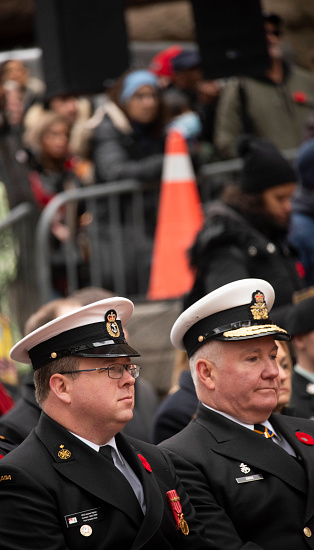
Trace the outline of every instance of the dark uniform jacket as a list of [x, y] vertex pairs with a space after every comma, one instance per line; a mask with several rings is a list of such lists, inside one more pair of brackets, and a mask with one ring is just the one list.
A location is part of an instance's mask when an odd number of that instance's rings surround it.
[[314, 419], [314, 384], [300, 374], [294, 370], [292, 377], [292, 394], [290, 402], [292, 407], [294, 407], [298, 414], [307, 418]]
[[20, 397], [16, 402], [13, 408], [0, 418], [0, 434], [17, 444], [21, 443], [27, 436], [30, 432], [37, 424], [41, 413], [41, 409], [37, 403], [35, 397], [35, 389], [33, 381], [33, 375], [27, 376], [27, 378], [22, 388]]
[[269, 420], [276, 431], [284, 437], [302, 460], [301, 462], [291, 456], [277, 444], [209, 409], [200, 404], [198, 410], [197, 418], [178, 434], [160, 445], [169, 451], [171, 458], [196, 510], [197, 515], [214, 538], [220, 541], [220, 548], [224, 550], [238, 550], [244, 543], [246, 549], [285, 550], [307, 550], [314, 547], [314, 424], [311, 420], [272, 414]]
[[[0, 545], [2, 550], [132, 550], [139, 549], [152, 550], [182, 549], [186, 548], [197, 549], [205, 548], [218, 550], [219, 546], [213, 545], [202, 537], [203, 527], [196, 521], [194, 511], [166, 453], [150, 445], [118, 434], [116, 438], [117, 446], [142, 483], [147, 510], [144, 516], [134, 492], [124, 476], [111, 462], [85, 444], [43, 413], [37, 426], [23, 443], [0, 461]], [[184, 535], [177, 527], [166, 497], [166, 491], [176, 489], [181, 500], [184, 516], [190, 528], [190, 534]], [[142, 454], [144, 465], [138, 454]], [[85, 535], [80, 532], [83, 525]]]
[[180, 376], [179, 383], [179, 389], [165, 398], [158, 409], [155, 415], [152, 432], [152, 443], [157, 444], [174, 435], [182, 429], [191, 421], [197, 410], [198, 400], [190, 371], [183, 371]]

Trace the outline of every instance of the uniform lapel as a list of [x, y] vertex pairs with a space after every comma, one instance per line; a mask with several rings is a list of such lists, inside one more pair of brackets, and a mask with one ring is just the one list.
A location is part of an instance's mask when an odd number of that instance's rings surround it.
[[[291, 417], [289, 417], [289, 422], [285, 416], [277, 415], [272, 415], [270, 420], [276, 430], [278, 430], [286, 439], [295, 451], [298, 456], [301, 456], [308, 480], [307, 483], [307, 499], [306, 520], [314, 515], [314, 445], [305, 443], [297, 437], [296, 432], [309, 434], [314, 439], [314, 424], [312, 420], [308, 420]], [[306, 423], [306, 429], [304, 426]]]
[[139, 548], [148, 543], [154, 533], [159, 529], [162, 519], [164, 511], [164, 501], [155, 477], [154, 473], [145, 468], [139, 457], [142, 454], [140, 449], [130, 445], [126, 439], [121, 433], [116, 436], [117, 444], [123, 455], [141, 481], [143, 487], [146, 506], [146, 514], [131, 549]]
[[124, 476], [117, 468], [98, 453], [79, 440], [65, 429], [43, 413], [36, 429], [37, 434], [52, 456], [54, 461], [53, 466], [59, 473], [77, 485], [100, 499], [121, 510], [126, 514], [139, 526], [143, 520], [143, 514], [136, 497], [130, 485]]
[[245, 463], [252, 467], [259, 470], [268, 472], [276, 476], [293, 487], [306, 493], [308, 489], [306, 477], [304, 470], [286, 451], [273, 442], [262, 437], [250, 430], [200, 405], [197, 421], [205, 427], [213, 436], [216, 440], [216, 444], [212, 444], [212, 449], [217, 453]]

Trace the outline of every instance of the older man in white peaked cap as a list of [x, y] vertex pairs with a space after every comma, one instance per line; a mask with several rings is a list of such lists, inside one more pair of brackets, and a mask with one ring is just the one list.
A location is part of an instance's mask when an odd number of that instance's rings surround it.
[[203, 527], [195, 518], [195, 513], [166, 453], [153, 446], [122, 435], [119, 430], [132, 418], [134, 401], [134, 382], [141, 368], [130, 360], [140, 354], [128, 345], [122, 329], [133, 312], [133, 303], [125, 298], [113, 297], [84, 307], [51, 321], [22, 339], [11, 351], [11, 357], [15, 360], [33, 365], [37, 399], [43, 410], [38, 425], [17, 449], [8, 454], [0, 463], [0, 537], [2, 550], [32, 550], [41, 548], [47, 550], [98, 550], [207, 549], [217, 550], [221, 547], [206, 539]]
[[275, 340], [288, 339], [286, 331], [272, 323], [268, 315], [274, 301], [274, 291], [270, 284], [260, 279], [244, 279], [226, 285], [205, 296], [180, 315], [172, 328], [171, 339], [175, 347], [186, 350], [189, 356], [192, 375], [200, 403], [196, 418], [178, 434], [161, 444], [169, 453], [197, 512], [208, 530], [219, 541], [224, 550], [250, 549], [279, 550], [298, 550], [314, 548], [314, 425], [312, 421], [273, 414], [279, 394], [279, 374], [276, 360], [277, 346]]

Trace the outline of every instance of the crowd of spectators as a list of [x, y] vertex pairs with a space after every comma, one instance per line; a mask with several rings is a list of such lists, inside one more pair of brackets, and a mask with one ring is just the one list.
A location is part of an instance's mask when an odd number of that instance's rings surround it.
[[[141, 270], [144, 285], [148, 285], [166, 138], [171, 129], [176, 129], [183, 134], [188, 144], [197, 180], [200, 168], [207, 163], [239, 156], [238, 141], [242, 134], [268, 139], [281, 150], [299, 147], [311, 134], [311, 119], [314, 103], [314, 77], [310, 72], [293, 64], [283, 56], [281, 36], [284, 31], [284, 22], [277, 14], [263, 13], [266, 39], [270, 63], [265, 74], [248, 77], [205, 80], [202, 74], [202, 61], [197, 49], [188, 49], [181, 45], [174, 45], [159, 52], [143, 68], [132, 67], [106, 88], [101, 96], [77, 96], [70, 90], [51, 94], [43, 82], [33, 77], [23, 61], [14, 59], [4, 62], [0, 72], [1, 126], [0, 161], [0, 179], [4, 183], [11, 208], [25, 201], [33, 204], [38, 216], [54, 195], [66, 189], [134, 178], [142, 184], [144, 199], [144, 222], [142, 235], [137, 237], [144, 260], [139, 267], [134, 265], [132, 245], [125, 247], [127, 276], [127, 294], [136, 295], [139, 291], [136, 281], [136, 271]], [[83, 205], [60, 213], [52, 225], [52, 262], [54, 297], [67, 295], [65, 271], [66, 242], [71, 236], [78, 243], [75, 248], [79, 286], [89, 283], [86, 272], [79, 266], [89, 261], [88, 245], [82, 251], [80, 244], [87, 218]], [[130, 239], [130, 204], [127, 198], [121, 201], [122, 241]], [[98, 236], [111, 239], [107, 229], [108, 210], [99, 205]], [[104, 274], [102, 283], [105, 288], [112, 288], [112, 279]], [[299, 237], [292, 235], [293, 243]], [[300, 204], [300, 196], [294, 203]]]
[[[123, 385], [128, 375], [136, 399], [132, 418], [114, 433], [162, 446], [161, 455], [168, 453], [207, 531], [207, 549], [218, 540], [218, 548], [247, 548], [288, 549], [289, 534], [283, 535], [266, 510], [286, 500], [298, 510], [291, 525], [293, 544], [299, 545], [306, 503], [312, 489], [304, 489], [307, 484], [308, 457], [303, 445], [313, 445], [314, 393], [314, 231], [314, 75], [284, 59], [280, 40], [285, 27], [279, 15], [263, 14], [270, 65], [265, 74], [223, 80], [203, 80], [200, 53], [174, 45], [156, 54], [147, 66], [127, 70], [98, 99], [66, 93], [51, 96], [42, 81], [33, 78], [24, 63], [12, 59], [0, 66], [0, 180], [5, 212], [26, 201], [33, 205], [36, 221], [54, 196], [63, 191], [134, 178], [142, 184], [144, 219], [142, 241], [146, 256], [142, 275], [148, 284], [164, 159], [165, 141], [173, 128], [185, 137], [197, 177], [203, 164], [240, 157], [242, 169], [231, 181], [224, 181], [217, 197], [203, 204], [205, 222], [187, 254], [195, 276], [191, 290], [180, 298], [182, 313], [172, 329], [171, 338], [176, 351], [174, 365], [161, 366], [173, 370], [169, 394], [161, 401], [152, 384], [138, 377], [139, 367], [128, 360], [139, 355], [123, 340], [122, 345], [107, 321], [108, 342], [94, 342], [88, 332], [91, 318], [85, 319], [84, 308], [92, 312], [114, 297], [110, 276], [102, 281], [102, 288], [92, 288], [82, 266], [89, 261], [89, 248], [84, 237], [86, 224], [93, 221], [84, 203], [71, 203], [58, 211], [51, 225], [50, 247], [54, 294], [49, 302], [34, 312], [25, 325], [24, 336], [49, 334], [49, 346], [63, 337], [64, 327], [58, 318], [67, 314], [70, 324], [77, 314], [84, 323], [80, 341], [65, 351], [65, 359], [80, 356], [82, 346], [84, 359], [112, 358], [114, 368], [124, 346], [128, 346], [127, 362], [107, 380]], [[40, 401], [36, 399], [33, 373], [28, 371], [17, 388], [0, 381], [0, 458], [26, 440], [25, 450], [30, 445], [28, 435], [39, 422], [49, 430], [49, 406], [42, 415]], [[127, 294], [137, 294], [130, 234], [130, 203], [126, 197], [120, 201], [121, 239], [126, 242]], [[67, 240], [76, 241], [79, 291], [69, 293], [66, 268]], [[58, 423], [62, 424], [60, 403], [66, 415], [72, 404], [64, 396], [67, 390], [55, 389], [47, 396]], [[110, 239], [106, 223], [109, 213], [100, 200], [97, 205], [99, 221], [97, 230], [99, 241]], [[259, 483], [259, 515], [251, 504], [257, 501], [247, 482], [265, 479], [268, 491]], [[247, 428], [277, 442], [268, 457], [264, 440], [261, 446]], [[105, 248], [100, 251], [99, 263], [114, 265]], [[244, 447], [227, 447], [237, 431]], [[71, 371], [54, 372], [55, 379], [68, 375], [78, 381]], [[285, 149], [295, 149], [295, 161], [287, 160]], [[247, 493], [238, 494], [238, 484], [249, 486]], [[50, 333], [53, 319], [61, 332]], [[254, 387], [267, 381], [279, 387]], [[307, 538], [313, 536], [308, 525], [302, 530]], [[243, 520], [243, 509], [250, 519], [249, 528]], [[255, 363], [261, 364], [258, 383]], [[5, 288], [4, 276], [1, 271], [1, 289]], [[34, 367], [42, 373], [47, 364]], [[16, 453], [18, 468], [23, 455]], [[245, 478], [254, 466], [257, 473]], [[121, 322], [113, 327], [123, 333]], [[145, 470], [151, 471], [149, 463], [143, 462]], [[248, 321], [248, 305], [253, 318]], [[295, 481], [289, 480], [290, 467]], [[50, 364], [55, 352], [51, 347]], [[297, 434], [291, 439], [291, 427]]]
[[[173, 129], [180, 131], [186, 139], [197, 176], [202, 164], [234, 157], [242, 157], [243, 167], [237, 179], [224, 182], [215, 201], [204, 203], [205, 222], [188, 255], [196, 275], [193, 289], [182, 299], [184, 308], [220, 285], [239, 278], [260, 276], [272, 283], [276, 293], [275, 316], [284, 325], [295, 293], [313, 284], [313, 252], [310, 238], [313, 218], [313, 133], [314, 75], [284, 58], [282, 43], [285, 22], [276, 14], [263, 13], [270, 66], [264, 74], [248, 77], [205, 80], [202, 75], [201, 57], [197, 50], [175, 44], [157, 53], [145, 67], [129, 69], [99, 96], [77, 96], [70, 91], [51, 94], [42, 80], [33, 77], [24, 62], [14, 59], [4, 62], [0, 69], [0, 178], [10, 209], [25, 201], [33, 204], [36, 221], [53, 196], [65, 190], [132, 178], [141, 182], [144, 196], [144, 230], [140, 238], [146, 259], [141, 266], [142, 277], [148, 284], [167, 134]], [[84, 226], [92, 220], [84, 204], [74, 203], [60, 210], [51, 224], [50, 252], [54, 298], [67, 296], [66, 244], [70, 237], [75, 240], [75, 261], [78, 267], [78, 283], [81, 288], [90, 284], [83, 265], [89, 260], [89, 247]], [[137, 295], [133, 248], [130, 238], [130, 204], [127, 198], [121, 201], [121, 239], [129, 245], [125, 247], [128, 294]], [[109, 212], [99, 203], [98, 239], [111, 240], [106, 226]], [[299, 148], [295, 165], [283, 157], [284, 149]], [[191, 382], [186, 370], [176, 382], [183, 392]], [[103, 254], [100, 246], [100, 264], [108, 264], [107, 249]], [[111, 288], [113, 278], [104, 276], [103, 287]], [[114, 256], [108, 263], [114, 265]]]

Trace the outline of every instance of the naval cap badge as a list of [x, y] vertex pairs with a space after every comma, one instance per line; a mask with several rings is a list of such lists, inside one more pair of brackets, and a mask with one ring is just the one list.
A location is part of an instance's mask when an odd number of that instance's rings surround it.
[[268, 319], [268, 312], [263, 292], [257, 290], [253, 293], [252, 298], [252, 300], [250, 308], [254, 320]]
[[114, 310], [108, 310], [105, 316], [106, 326], [108, 333], [111, 337], [118, 337], [120, 336], [120, 332], [119, 327], [116, 321], [117, 315], [116, 311]]

